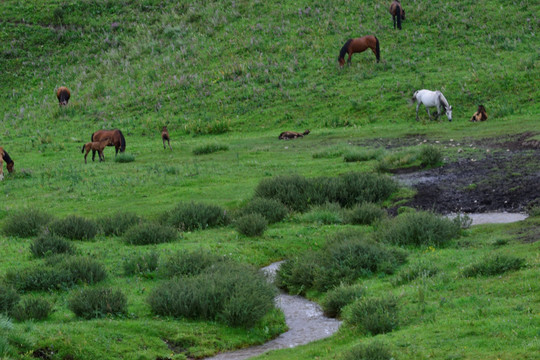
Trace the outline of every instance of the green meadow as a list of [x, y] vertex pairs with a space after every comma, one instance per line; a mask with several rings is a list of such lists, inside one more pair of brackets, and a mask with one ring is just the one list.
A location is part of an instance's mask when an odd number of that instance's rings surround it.
[[[404, 261], [383, 264], [335, 286], [361, 287], [364, 299], [393, 298], [396, 304], [392, 330], [374, 334], [354, 319], [361, 298], [344, 305], [340, 330], [329, 338], [292, 349], [273, 351], [260, 357], [266, 359], [364, 359], [353, 351], [379, 343], [396, 359], [537, 359], [540, 352], [540, 241], [540, 194], [537, 190], [525, 206], [531, 217], [518, 223], [466, 226], [443, 243], [401, 244], [382, 240], [386, 226], [391, 229], [414, 210], [405, 207], [416, 191], [400, 184], [390, 195], [375, 201], [376, 208], [400, 212], [398, 218], [360, 224], [351, 218], [354, 205], [316, 203], [310, 196], [307, 209], [295, 210], [289, 204], [284, 219], [268, 224], [261, 236], [243, 236], [235, 226], [263, 182], [286, 177], [327, 180], [328, 186], [345, 174], [376, 174], [397, 168], [423, 166], [421, 152], [427, 143], [442, 158], [429, 166], [506, 152], [505, 141], [519, 137], [528, 142], [540, 142], [540, 59], [538, 36], [540, 3], [530, 0], [401, 1], [407, 15], [401, 31], [394, 30], [388, 1], [249, 1], [67, 0], [25, 1], [5, 0], [0, 6], [0, 144], [15, 162], [15, 171], [0, 182], [0, 359], [195, 359], [266, 342], [287, 330], [281, 311], [268, 310], [250, 326], [229, 325], [223, 314], [212, 318], [164, 315], [154, 310], [149, 299], [173, 281], [192, 285], [195, 279], [167, 276], [173, 265], [167, 262], [179, 252], [213, 254], [224, 260], [258, 268], [280, 260], [320, 258], [345, 233], [363, 241], [379, 243]], [[96, 222], [97, 234], [89, 239], [69, 240], [75, 257], [95, 260], [107, 275], [99, 281], [76, 280], [39, 289], [21, 286], [22, 276], [33, 269], [36, 278], [63, 263], [62, 255], [37, 257], [32, 251], [39, 234], [24, 236], [6, 231], [15, 216], [36, 210], [60, 221], [74, 215]], [[137, 223], [175, 227], [173, 241], [134, 245], [125, 234], [105, 234], [104, 223], [125, 212], [137, 217]], [[76, 315], [71, 309], [76, 293], [105, 287], [121, 291], [127, 302], [123, 312], [104, 311], [89, 319]], [[116, 158], [112, 146], [105, 149], [105, 162], [85, 160], [81, 149], [94, 130], [120, 128], [127, 141], [126, 153]], [[170, 215], [180, 203], [218, 206], [225, 220], [214, 227], [202, 222], [197, 229], [174, 223]], [[417, 122], [411, 94], [422, 88], [442, 91], [453, 108], [453, 121], [429, 119], [422, 105]], [[382, 51], [380, 64], [370, 50], [352, 56], [352, 65], [339, 68], [336, 57], [347, 38], [376, 34]], [[26, 318], [9, 307], [10, 291], [16, 291], [21, 303], [39, 298], [51, 306], [44, 319]], [[297, 292], [323, 305], [334, 288], [312, 285]], [[151, 253], [160, 257], [153, 268], [128, 272], [128, 265]], [[66, 85], [72, 93], [68, 106], [59, 107], [55, 89]], [[310, 135], [291, 141], [277, 140], [280, 132], [308, 130]], [[481, 103], [486, 107], [489, 119], [481, 124], [468, 121]], [[168, 126], [172, 150], [162, 148], [161, 127]], [[538, 156], [538, 147], [516, 150]], [[51, 221], [42, 232], [55, 232]], [[488, 141], [489, 148], [471, 145]]]

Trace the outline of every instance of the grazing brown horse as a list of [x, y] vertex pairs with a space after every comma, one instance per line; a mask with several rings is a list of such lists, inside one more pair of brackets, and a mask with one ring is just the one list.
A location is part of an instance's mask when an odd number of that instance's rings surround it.
[[[121, 131], [117, 129], [111, 130], [99, 130], [93, 133], [91, 137], [91, 142], [99, 141], [104, 138], [108, 138], [111, 140], [107, 146], [115, 146], [116, 151], [115, 156], [117, 156], [119, 149], [121, 153], [125, 151], [126, 146], [126, 142], [124, 137]], [[92, 161], [95, 157], [95, 149], [92, 152]]]
[[475, 112], [470, 121], [472, 122], [485, 121], [487, 120], [488, 116], [485, 108], [483, 105], [479, 105], [478, 108], [477, 112]]
[[394, 30], [396, 27], [396, 21], [397, 23], [397, 28], [401, 30], [402, 29], [401, 22], [403, 20], [405, 20], [405, 12], [402, 7], [399, 1], [398, 0], [394, 0], [389, 9], [389, 11], [392, 16], [394, 25]]
[[163, 126], [161, 134], [164, 149], [166, 149], [165, 142], [166, 140], [168, 144], [171, 151], [172, 151], [172, 148], [170, 144], [170, 138], [169, 133], [166, 126]]
[[306, 136], [304, 135], [308, 135], [310, 132], [311, 131], [307, 130], [303, 132], [305, 133], [294, 132], [292, 131], [286, 131], [281, 133], [278, 137], [278, 139], [283, 140], [295, 139], [301, 137], [299, 138]]
[[3, 170], [3, 163], [5, 160], [8, 172], [11, 173], [13, 172], [14, 162], [5, 150], [1, 147], [0, 148], [0, 181], [4, 179]]
[[60, 106], [64, 106], [67, 105], [70, 97], [70, 92], [68, 88], [63, 86], [59, 88], [58, 89], [56, 93], [59, 103]]
[[[97, 151], [98, 153], [99, 158], [100, 162], [105, 160], [104, 157], [103, 150], [104, 150], [106, 146], [110, 145], [110, 139], [108, 138], [104, 138], [100, 140], [93, 142], [89, 142], [84, 145], [83, 146], [81, 152], [82, 154], [86, 149], [86, 152], [84, 156], [85, 162], [86, 165], [87, 161], [87, 156], [91, 149], [93, 152]], [[93, 156], [92, 161], [94, 161], [94, 157]]]
[[375, 55], [378, 63], [380, 60], [380, 50], [379, 41], [374, 35], [368, 35], [360, 38], [348, 39], [342, 48], [339, 55], [338, 60], [340, 66], [343, 66], [345, 63], [345, 54], [348, 54], [348, 58], [347, 63], [350, 64], [351, 62], [351, 58], [353, 53], [359, 53], [364, 51], [369, 48], [372, 50]]

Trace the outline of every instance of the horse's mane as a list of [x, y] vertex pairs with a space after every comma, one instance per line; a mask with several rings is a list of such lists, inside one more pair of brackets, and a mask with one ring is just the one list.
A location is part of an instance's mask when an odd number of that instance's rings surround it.
[[339, 58], [339, 59], [344, 58], [344, 57], [348, 50], [348, 47], [352, 41], [352, 39], [348, 39], [341, 49], [340, 51]]
[[3, 151], [4, 155], [3, 156], [4, 161], [7, 163], [13, 163], [13, 161], [10, 157], [8, 153], [4, 150]]
[[120, 151], [123, 152], [125, 151], [126, 146], [126, 142], [124, 136], [120, 130], [118, 128], [117, 130], [120, 135], [121, 140], [121, 144]]
[[438, 91], [440, 100], [441, 100], [441, 102], [445, 108], [446, 111], [450, 106], [447, 100], [442, 93], [443, 92]]

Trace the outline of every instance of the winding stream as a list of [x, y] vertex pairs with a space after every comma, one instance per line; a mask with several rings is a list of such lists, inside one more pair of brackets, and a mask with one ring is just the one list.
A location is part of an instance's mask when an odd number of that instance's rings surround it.
[[[341, 322], [335, 319], [325, 317], [319, 305], [304, 298], [299, 296], [293, 296], [281, 293], [275, 300], [277, 306], [283, 311], [289, 330], [278, 337], [266, 343], [261, 345], [226, 353], [219, 354], [206, 360], [238, 360], [247, 359], [264, 353], [270, 350], [290, 348], [328, 337], [335, 333], [339, 328]], [[277, 262], [262, 269], [267, 276], [269, 281], [273, 281], [275, 274], [282, 262]]]

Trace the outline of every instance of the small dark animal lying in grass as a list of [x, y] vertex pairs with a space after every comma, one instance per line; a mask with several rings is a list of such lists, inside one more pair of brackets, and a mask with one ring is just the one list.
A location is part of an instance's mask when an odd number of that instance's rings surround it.
[[295, 139], [309, 134], [310, 132], [311, 131], [307, 130], [303, 132], [305, 133], [294, 132], [292, 131], [287, 131], [283, 132], [279, 135], [278, 139], [282, 140], [283, 139], [287, 140], [291, 139]]
[[59, 102], [60, 107], [61, 106], [63, 106], [67, 105], [70, 97], [70, 92], [68, 88], [63, 86], [59, 88], [58, 89], [56, 94]]
[[84, 157], [85, 161], [86, 164], [87, 162], [87, 157], [88, 153], [92, 150], [98, 152], [100, 161], [104, 161], [104, 156], [103, 152], [104, 148], [110, 144], [110, 139], [108, 138], [104, 138], [106, 139], [103, 139], [98, 142], [90, 142], [83, 145], [81, 153], [83, 153], [86, 149], [86, 153]]
[[472, 122], [485, 121], [486, 121], [488, 117], [484, 106], [479, 104], [477, 112], [475, 112], [470, 121]]
[[170, 144], [170, 138], [169, 133], [166, 126], [163, 126], [161, 134], [164, 149], [166, 149], [165, 142], [166, 140], [168, 144], [171, 151], [172, 151], [172, 148]]

